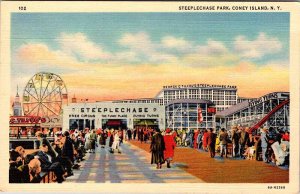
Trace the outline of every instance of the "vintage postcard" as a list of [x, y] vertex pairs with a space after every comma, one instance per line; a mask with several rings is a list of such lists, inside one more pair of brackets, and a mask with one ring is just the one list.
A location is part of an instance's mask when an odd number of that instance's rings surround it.
[[1, 161], [0, 191], [100, 192], [107, 193], [275, 193], [299, 193], [299, 76], [300, 30], [299, 26], [300, 8], [299, 3], [266, 2], [262, 3], [188, 2], [1, 2], [1, 114]]

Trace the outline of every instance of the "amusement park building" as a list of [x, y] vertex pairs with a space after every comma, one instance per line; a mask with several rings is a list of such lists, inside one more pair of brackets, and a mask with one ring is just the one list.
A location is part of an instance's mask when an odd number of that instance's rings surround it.
[[199, 99], [212, 101], [215, 105], [217, 111], [221, 111], [229, 107], [237, 104], [238, 99], [237, 92], [237, 88], [236, 86], [226, 85], [221, 85], [199, 84], [192, 84], [190, 85], [181, 85], [163, 86], [163, 88], [156, 97], [157, 98], [163, 99], [163, 105], [167, 105], [170, 101], [178, 99]]
[[289, 92], [273, 92], [256, 99], [244, 101], [221, 112], [217, 112], [216, 117], [216, 121], [218, 126], [227, 128], [234, 125], [240, 125], [247, 126], [251, 127], [257, 125], [258, 128], [260, 124], [268, 127], [288, 129], [290, 124], [289, 119]]
[[184, 99], [178, 99], [169, 102], [165, 107], [166, 121], [167, 128], [170, 128], [175, 130], [180, 129], [210, 128], [215, 127], [215, 115], [216, 111], [215, 106], [212, 102], [208, 100]]

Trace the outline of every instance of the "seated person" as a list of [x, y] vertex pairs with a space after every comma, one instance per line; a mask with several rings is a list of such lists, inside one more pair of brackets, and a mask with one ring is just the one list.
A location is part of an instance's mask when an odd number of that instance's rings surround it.
[[40, 177], [41, 167], [41, 162], [37, 159], [32, 159], [29, 163], [21, 166], [18, 169], [20, 173], [20, 182], [18, 183], [40, 183], [42, 179], [41, 175]]
[[10, 167], [18, 167], [22, 165], [23, 165], [23, 161], [25, 156], [25, 151], [23, 147], [21, 146], [16, 147], [13, 151], [12, 149], [10, 152], [10, 156], [9, 161]]
[[246, 148], [246, 150], [244, 154], [242, 155], [248, 158], [246, 159], [250, 159], [249, 160], [254, 158], [254, 156], [256, 148], [255, 146], [256, 140], [254, 137], [249, 138], [252, 139], [247, 143]]
[[9, 183], [18, 183], [20, 182], [20, 178], [18, 169], [17, 169], [18, 167], [23, 165], [23, 163], [25, 155], [25, 151], [23, 147], [21, 146], [19, 146], [15, 148], [16, 149], [10, 151], [9, 164]]
[[58, 183], [62, 183], [64, 180], [63, 174], [65, 173], [64, 169], [60, 162], [53, 162], [53, 158], [48, 154], [48, 147], [47, 142], [43, 141], [40, 147], [40, 150], [35, 157], [39, 159], [41, 163], [41, 167], [42, 171], [47, 171], [45, 172], [52, 171], [53, 171], [57, 178], [56, 180]]
[[38, 131], [36, 134], [37, 139], [39, 142], [39, 148], [42, 144], [42, 143], [46, 144], [48, 147], [48, 154], [52, 157], [54, 158], [58, 156], [58, 154], [53, 148], [50, 143], [45, 137], [42, 132]]
[[78, 139], [79, 138], [74, 135], [76, 134], [71, 134], [70, 136], [72, 140], [73, 145], [75, 150], [75, 157], [77, 162], [80, 162], [82, 159], [84, 155], [83, 150], [81, 148], [81, 141]]
[[59, 152], [59, 155], [52, 161], [57, 162], [59, 162], [67, 172], [67, 175], [65, 176], [72, 176], [73, 174], [72, 168], [73, 164], [71, 160], [65, 157], [62, 157], [61, 152], [61, 148], [57, 147], [59, 146], [57, 145], [53, 142], [51, 144], [54, 149], [58, 154]]

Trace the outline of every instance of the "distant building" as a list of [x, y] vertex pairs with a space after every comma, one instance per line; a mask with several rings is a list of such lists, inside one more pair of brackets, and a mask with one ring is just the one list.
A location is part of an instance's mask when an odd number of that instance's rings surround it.
[[18, 86], [17, 89], [17, 93], [14, 100], [12, 107], [13, 107], [13, 116], [22, 116], [22, 108], [19, 95], [18, 92]]

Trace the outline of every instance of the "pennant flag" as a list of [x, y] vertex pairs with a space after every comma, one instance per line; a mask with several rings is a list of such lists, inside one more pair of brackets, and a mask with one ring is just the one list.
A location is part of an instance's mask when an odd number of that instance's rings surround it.
[[198, 108], [198, 123], [204, 122], [203, 121], [202, 109], [200, 108]]
[[68, 94], [62, 94], [63, 99], [68, 99]]
[[207, 110], [208, 113], [214, 113], [215, 115], [216, 111], [216, 108], [214, 107], [209, 107]]

